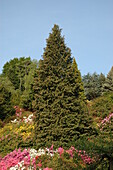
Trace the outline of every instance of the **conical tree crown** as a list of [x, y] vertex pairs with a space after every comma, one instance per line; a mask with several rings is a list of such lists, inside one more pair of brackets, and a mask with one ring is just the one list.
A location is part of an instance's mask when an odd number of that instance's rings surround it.
[[75, 79], [76, 85], [77, 83], [79, 88], [78, 89], [79, 96], [81, 99], [81, 101], [83, 101], [87, 98], [85, 96], [84, 89], [82, 79], [80, 71], [79, 72], [78, 68], [75, 58], [73, 58], [73, 60], [72, 67], [75, 74]]
[[47, 40], [47, 45], [45, 49], [44, 48], [43, 60], [40, 60], [39, 65], [35, 79], [34, 87], [35, 97], [36, 120], [35, 131], [35, 140], [37, 147], [46, 146], [50, 146], [52, 143], [57, 146], [68, 146], [72, 144], [76, 139], [85, 134], [89, 133], [89, 123], [86, 115], [84, 111], [85, 106], [84, 101], [84, 91], [80, 73], [77, 67], [73, 68], [72, 64], [71, 51], [64, 43], [64, 37], [61, 36], [61, 30], [58, 25], [54, 25], [52, 32]]
[[112, 67], [108, 74], [107, 73], [107, 77], [103, 86], [104, 90], [104, 92], [113, 92], [113, 65]]

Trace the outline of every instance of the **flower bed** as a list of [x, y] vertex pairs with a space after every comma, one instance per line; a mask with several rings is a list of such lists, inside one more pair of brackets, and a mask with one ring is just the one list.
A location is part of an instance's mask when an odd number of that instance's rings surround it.
[[[68, 169], [73, 168], [77, 169], [78, 167], [79, 166], [86, 166], [84, 165], [93, 163], [93, 159], [92, 159], [87, 155], [85, 151], [81, 151], [77, 150], [73, 147], [72, 146], [69, 150], [65, 150], [61, 147], [60, 146], [57, 150], [53, 150], [53, 144], [50, 148], [40, 149], [37, 151], [34, 149], [24, 149], [22, 152], [21, 149], [16, 150], [16, 149], [12, 152], [8, 154], [3, 158], [0, 158], [0, 164], [1, 170], [8, 170], [6, 169], [13, 170], [19, 170], [21, 169], [34, 170], [38, 169], [43, 170], [49, 170], [56, 169], [61, 167], [65, 164]], [[81, 165], [77, 165], [77, 163], [78, 162], [74, 161], [78, 159], [78, 157], [81, 164]], [[79, 155], [76, 158], [75, 156]]]

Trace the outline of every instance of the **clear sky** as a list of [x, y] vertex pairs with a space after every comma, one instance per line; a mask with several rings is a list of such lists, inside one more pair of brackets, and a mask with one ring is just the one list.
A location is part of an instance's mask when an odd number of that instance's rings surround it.
[[72, 53], [72, 57], [74, 56], [77, 62], [80, 71], [83, 76], [89, 72], [92, 73], [97, 72], [98, 74], [102, 73], [106, 75], [110, 70], [113, 65], [113, 0], [0, 0], [0, 73], [2, 72], [2, 68], [5, 63], [16, 57], [26, 57], [30, 56], [31, 59], [35, 59], [39, 60], [43, 54], [43, 48], [46, 47], [46, 41], [51, 31], [54, 24], [58, 24], [61, 29], [62, 27], [62, 33], [65, 37], [65, 42], [67, 46], [71, 49]]

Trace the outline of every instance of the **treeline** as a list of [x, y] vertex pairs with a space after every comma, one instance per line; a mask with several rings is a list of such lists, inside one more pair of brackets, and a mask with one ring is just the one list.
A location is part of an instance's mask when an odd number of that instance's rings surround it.
[[35, 72], [38, 66], [38, 64], [37, 60], [31, 60], [30, 57], [24, 58], [26, 57], [22, 57], [20, 58], [15, 58], [6, 63], [3, 67], [3, 71], [1, 75], [0, 76], [0, 119], [3, 120], [6, 118], [7, 118], [14, 114], [14, 108], [12, 108], [16, 105], [18, 105], [21, 107], [26, 109], [31, 110], [33, 109], [32, 105], [33, 97], [34, 99], [33, 86]]
[[[38, 69], [38, 65], [41, 60], [40, 61], [34, 60], [32, 61], [30, 57], [24, 58], [26, 57], [23, 57], [19, 58], [15, 58], [6, 63], [3, 67], [3, 70], [1, 75], [0, 76], [0, 119], [3, 120], [8, 116], [13, 115], [14, 111], [13, 106], [18, 105], [24, 109], [33, 110], [34, 96], [33, 84], [36, 71]], [[101, 97], [104, 96], [105, 102], [106, 101], [110, 99], [105, 99], [107, 93], [109, 97], [109, 94], [113, 92], [113, 66], [106, 76], [102, 73], [98, 74], [95, 72], [92, 74], [89, 73], [83, 76], [82, 75], [82, 80], [84, 88], [84, 91], [86, 99], [90, 101], [97, 98], [101, 96]]]
[[113, 92], [113, 66], [109, 72], [108, 73], [106, 77], [102, 72], [101, 74], [97, 74], [96, 72], [92, 74], [88, 73], [88, 74], [83, 76], [82, 78], [83, 84], [84, 82], [85, 95], [87, 99], [87, 100], [91, 100], [101, 96], [105, 94], [106, 93], [108, 93]]

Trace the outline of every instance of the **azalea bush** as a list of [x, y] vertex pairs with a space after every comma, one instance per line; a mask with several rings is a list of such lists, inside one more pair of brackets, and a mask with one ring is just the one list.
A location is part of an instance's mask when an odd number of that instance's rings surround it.
[[16, 115], [15, 119], [10, 121], [10, 123], [7, 123], [4, 127], [0, 128], [0, 155], [3, 156], [12, 151], [16, 148], [25, 148], [32, 147], [33, 145], [34, 126], [33, 121], [33, 114], [28, 114], [30, 115], [22, 115], [20, 116]]
[[21, 114], [16, 115], [15, 119], [12, 120], [3, 127], [0, 130], [0, 166], [1, 170], [20, 170], [18, 169], [37, 170], [67, 170], [90, 169], [96, 169], [100, 170], [102, 169], [107, 170], [112, 165], [113, 155], [113, 134], [111, 133], [113, 128], [113, 112], [106, 117], [99, 123], [96, 125], [98, 134], [89, 138], [81, 138], [73, 143], [73, 145], [69, 148], [62, 148], [64, 147], [54, 148], [53, 144], [50, 148], [45, 148], [37, 150], [33, 149], [34, 147], [34, 120], [33, 122], [34, 114], [27, 114], [25, 115]]
[[67, 150], [65, 150], [61, 147], [55, 150], [53, 148], [53, 144], [50, 148], [40, 149], [38, 151], [34, 149], [24, 149], [22, 152], [21, 149], [16, 149], [2, 158], [0, 158], [0, 164], [1, 170], [8, 170], [6, 169], [15, 170], [19, 170], [23, 169], [32, 170], [30, 169], [37, 170], [59, 170], [57, 169], [64, 170], [76, 170], [86, 168], [87, 164], [92, 164], [94, 160], [90, 157], [88, 155], [85, 151], [77, 150], [72, 146], [72, 147]]
[[106, 117], [99, 123], [98, 124], [98, 135], [93, 137], [88, 138], [88, 140], [85, 139], [76, 141], [75, 144], [76, 148], [79, 147], [77, 148], [85, 149], [85, 150], [88, 154], [89, 155], [94, 158], [95, 162], [94, 160], [93, 164], [89, 165], [87, 168], [91, 169], [95, 169], [99, 170], [103, 169], [106, 170], [110, 169], [111, 170], [113, 169], [113, 113], [111, 113]]

